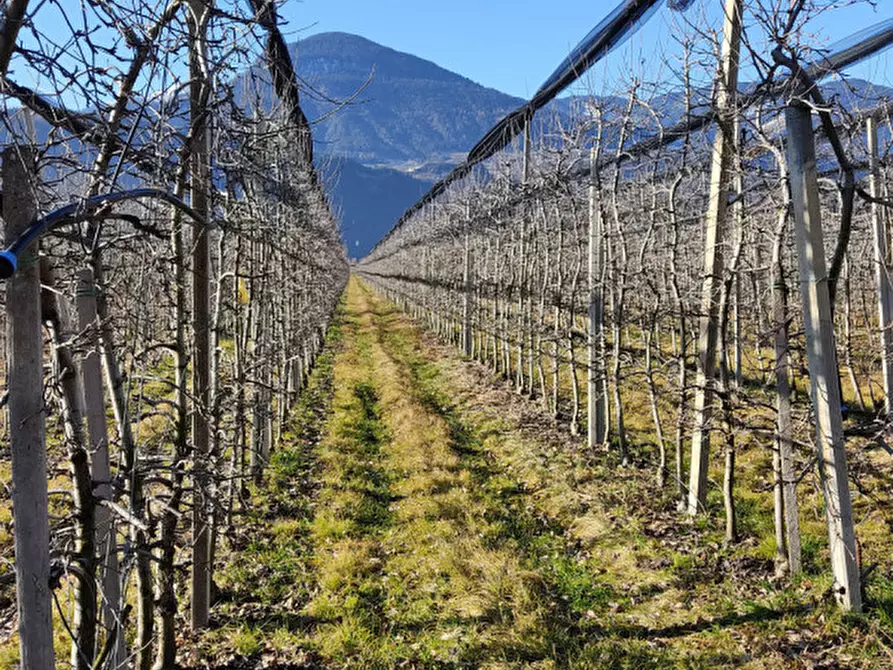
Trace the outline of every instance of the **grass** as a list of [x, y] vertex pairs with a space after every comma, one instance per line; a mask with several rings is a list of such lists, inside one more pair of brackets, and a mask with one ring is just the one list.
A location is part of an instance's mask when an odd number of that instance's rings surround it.
[[[299, 457], [289, 445], [279, 451], [272, 467], [274, 487], [269, 496], [259, 490], [252, 530], [257, 540], [224, 560], [228, 600], [222, 626], [201, 642], [237, 656], [262, 655], [293, 659], [305, 655], [326, 666], [350, 668], [437, 667], [590, 667], [588, 658], [636, 658], [637, 664], [616, 667], [655, 667], [670, 658], [665, 652], [635, 641], [590, 634], [586, 624], [610, 609], [618, 594], [598, 571], [591, 571], [563, 530], [530, 505], [530, 491], [521, 480], [495, 465], [485, 442], [499, 437], [463, 421], [452, 404], [440, 370], [423, 353], [418, 329], [360, 285], [352, 282], [339, 323], [339, 336], [329, 367], [320, 372], [330, 393], [319, 438], [309, 445], [298, 441]], [[280, 491], [295, 489], [295, 481], [313, 480], [305, 508], [279, 503]], [[249, 624], [244, 617], [245, 607], [258, 613]], [[287, 607], [277, 600], [290, 593]]]
[[[808, 658], [843, 658], [847, 667], [890, 667], [890, 633], [883, 617], [884, 595], [868, 582], [869, 613], [862, 617], [842, 617], [826, 595], [830, 584], [826, 533], [819, 496], [809, 476], [801, 487], [806, 575], [790, 583], [774, 579], [770, 560], [774, 554], [771, 499], [765, 485], [770, 454], [757, 440], [741, 440], [736, 504], [743, 542], [728, 548], [722, 547], [721, 495], [715, 487], [707, 504], [712, 513], [693, 522], [676, 517], [670, 495], [656, 489], [651, 474], [638, 468], [619, 468], [612, 455], [581, 452], [578, 441], [557, 437], [544, 415], [531, 420], [529, 403], [520, 415], [537, 428], [518, 435], [519, 420], [508, 419], [506, 408], [519, 402], [504, 386], [500, 394], [484, 390], [493, 380], [491, 373], [482, 369], [469, 376], [469, 367], [448, 350], [427, 342], [426, 347], [464, 422], [476, 427], [496, 468], [511, 472], [527, 491], [526, 501], [581, 547], [581, 561], [587, 574], [601, 574], [603, 582], [615, 589], [608, 615], [595, 614], [607, 636], [652, 639], [671, 654], [665, 665], [685, 667], [737, 666], [774, 667], [788, 663], [803, 650]], [[883, 556], [891, 541], [879, 497], [888, 486], [889, 476], [862, 465], [873, 474], [861, 478], [870, 496], [856, 493], [864, 555], [885, 565]], [[625, 389], [627, 408], [641, 407], [643, 411], [627, 412], [627, 424], [640, 464], [653, 460], [653, 448], [644, 437], [652, 431], [646, 395], [641, 389]], [[749, 653], [747, 639], [769, 639], [758, 654]], [[714, 481], [722, 480], [719, 458], [711, 471]], [[563, 443], [555, 449], [547, 443], [551, 438]], [[546, 440], [537, 439], [536, 431], [547, 433]], [[864, 512], [871, 495], [877, 501]]]
[[[719, 489], [710, 492], [710, 515], [693, 520], [677, 516], [672, 491], [658, 489], [654, 475], [647, 393], [633, 385], [624, 391], [636, 466], [621, 469], [614, 453], [592, 452], [484, 370], [437, 343], [392, 306], [354, 278], [349, 286], [327, 344], [272, 456], [266, 485], [256, 489], [219, 556], [220, 601], [214, 606], [214, 628], [195, 639], [189, 657], [201, 667], [322, 666], [336, 668], [660, 668], [893, 667], [893, 578], [883, 553], [892, 546], [884, 513], [885, 471], [873, 457], [859, 461], [858, 477], [872, 496], [859, 494], [860, 530], [867, 559], [881, 563], [867, 584], [868, 612], [855, 618], [841, 615], [826, 594], [830, 581], [822, 507], [808, 477], [803, 483], [804, 576], [787, 581], [774, 578], [771, 495], [765, 487], [769, 454], [757, 441], [741, 441], [738, 510], [743, 542], [723, 547]], [[670, 399], [662, 398], [668, 428], [674, 410]], [[11, 652], [0, 646], [0, 667]]]
[[263, 654], [271, 654], [285, 662], [303, 663], [306, 659], [302, 647], [307, 620], [300, 610], [315, 588], [315, 575], [311, 563], [313, 552], [312, 523], [317, 502], [319, 469], [317, 449], [323, 427], [330, 413], [334, 354], [340, 345], [341, 329], [336, 324], [328, 333], [326, 346], [289, 418], [280, 443], [271, 456], [265, 487], [252, 488], [253, 498], [238, 521], [236, 534], [221, 548], [220, 567], [216, 576], [220, 591], [218, 603], [214, 607], [215, 627], [196, 640], [191, 655], [210, 663], [231, 658], [255, 658]]
[[[585, 622], [608, 608], [615, 593], [567, 544], [560, 529], [529, 507], [529, 494], [523, 483], [494, 467], [485, 444], [487, 429], [477, 433], [462, 421], [451, 406], [439, 371], [421, 353], [418, 331], [390, 307], [355, 287], [355, 299], [362, 303], [367, 328], [376, 327], [376, 340], [360, 346], [373, 361], [382, 419], [389, 438], [382, 449], [387, 469], [393, 470], [394, 516], [377, 539], [382, 549], [383, 601], [388, 620], [372, 648], [338, 644], [343, 638], [344, 626], [355, 628], [371, 621], [382, 624], [375, 611], [336, 626], [337, 636], [319, 648], [326, 659], [338, 664], [393, 667], [402, 663], [475, 667], [562, 666], [584, 665], [594, 643], [583, 633]], [[648, 648], [639, 653], [650, 666], [666, 660], [666, 655]]]

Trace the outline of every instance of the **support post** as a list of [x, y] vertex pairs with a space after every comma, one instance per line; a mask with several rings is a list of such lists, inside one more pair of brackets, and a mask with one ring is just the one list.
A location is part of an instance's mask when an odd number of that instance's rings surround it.
[[[886, 209], [875, 201], [872, 205], [872, 224], [874, 237], [875, 269], [877, 288], [881, 353], [881, 368], [884, 392], [884, 415], [889, 418], [893, 410], [893, 332], [893, 263], [890, 256]], [[870, 195], [875, 198], [882, 198], [877, 119], [870, 117], [867, 121], [867, 131], [870, 166]]]
[[[210, 602], [210, 554], [208, 524], [209, 492], [207, 462], [210, 440], [208, 418], [210, 403], [210, 358], [209, 235], [206, 226], [197, 224], [193, 228], [192, 258], [193, 282], [193, 334], [194, 338], [193, 385], [194, 407], [192, 425], [193, 457], [193, 557], [191, 577], [191, 626], [194, 631], [208, 626]], [[210, 14], [210, 5], [203, 0], [190, 0], [192, 46], [190, 50], [190, 107], [193, 149], [191, 159], [191, 206], [207, 221], [209, 176], [208, 151], [209, 137], [206, 119], [207, 111], [204, 104], [208, 83], [205, 78], [205, 32]]]
[[842, 422], [839, 377], [834, 337], [834, 327], [824, 250], [813, 128], [810, 107], [796, 100], [785, 109], [788, 140], [788, 165], [799, 263], [801, 292], [818, 455], [818, 465], [824, 491], [826, 518], [828, 528], [835, 597], [846, 611], [860, 612], [862, 607], [859, 568], [858, 564]]
[[[38, 252], [36, 243], [19, 256], [19, 269], [7, 282], [7, 351], [13, 509], [18, 621], [20, 640], [21, 667], [31, 670], [51, 670], [55, 667], [51, 608], [48, 504], [43, 383], [43, 349]], [[3, 215], [6, 224], [5, 241], [9, 245], [27, 228], [37, 214], [33, 188], [34, 154], [30, 148], [11, 146], [2, 155]]]
[[589, 212], [589, 247], [588, 251], [589, 295], [589, 305], [588, 310], [589, 326], [587, 346], [588, 350], [588, 391], [587, 395], [588, 409], [588, 446], [592, 448], [607, 441], [605, 397], [600, 377], [602, 366], [599, 354], [599, 342], [604, 328], [604, 305], [603, 288], [601, 282], [604, 263], [603, 235], [601, 213], [598, 201], [597, 178], [597, 149], [593, 147], [590, 151]]
[[472, 257], [470, 237], [470, 216], [469, 205], [466, 204], [464, 234], [463, 305], [463, 324], [462, 328], [463, 338], [463, 352], [465, 356], [471, 357], [473, 352], [473, 333], [472, 328], [473, 298]]
[[735, 111], [742, 23], [742, 0], [726, 0], [724, 32], [719, 70], [719, 84], [717, 96], [718, 125], [713, 148], [709, 202], [705, 225], [704, 270], [700, 321], [699, 360], [695, 398], [695, 425], [692, 442], [688, 513], [693, 516], [705, 507], [706, 495], [716, 362], [719, 320], [719, 306], [724, 266], [722, 248], [725, 243], [729, 192], [728, 182], [729, 170], [735, 147], [733, 116]]
[[[528, 258], [530, 251], [530, 244], [527, 239], [528, 235], [528, 220], [530, 212], [529, 203], [525, 200], [522, 212], [517, 266], [518, 278], [517, 324], [517, 350], [516, 392], [522, 395], [526, 390], [524, 350], [525, 330], [524, 307], [525, 295], [528, 291], [528, 283], [529, 279], [527, 270]], [[532, 140], [531, 133], [531, 119], [528, 118], [524, 126], [523, 145], [522, 180], [522, 188], [527, 189], [529, 184], [531, 165]], [[530, 386], [532, 390], [532, 379]]]

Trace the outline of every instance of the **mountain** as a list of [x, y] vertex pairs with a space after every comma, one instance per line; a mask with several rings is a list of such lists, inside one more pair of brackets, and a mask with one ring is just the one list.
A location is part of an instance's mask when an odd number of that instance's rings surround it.
[[[360, 258], [389, 230], [403, 212], [466, 155], [469, 150], [494, 123], [525, 101], [483, 86], [421, 58], [385, 47], [360, 36], [331, 32], [311, 36], [290, 45], [291, 54], [302, 83], [302, 107], [313, 124], [315, 150], [335, 207], [342, 211], [344, 239], [351, 257]], [[270, 92], [267, 86], [262, 96], [267, 103]], [[254, 70], [263, 80], [262, 66]]]
[[304, 90], [302, 104], [309, 119], [319, 118], [333, 110], [332, 100], [353, 100], [314, 127], [316, 143], [322, 152], [356, 159], [368, 165], [388, 165], [407, 170], [430, 161], [456, 160], [459, 155], [464, 155], [495, 122], [525, 101], [478, 84], [418, 57], [390, 49], [358, 36], [342, 33], [322, 33], [304, 39], [290, 46], [298, 74], [313, 91]]

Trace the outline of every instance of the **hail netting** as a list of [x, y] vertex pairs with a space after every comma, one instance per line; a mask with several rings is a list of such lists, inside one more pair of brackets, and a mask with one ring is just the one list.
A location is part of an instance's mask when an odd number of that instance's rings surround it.
[[[813, 227], [810, 254], [802, 253], [804, 219], [801, 206], [795, 243], [785, 125], [779, 110], [799, 104], [793, 88], [805, 75], [817, 79], [886, 49], [893, 39], [893, 26], [888, 19], [825, 51], [810, 44], [808, 18], [817, 3], [807, 3], [799, 24], [779, 36], [770, 31], [786, 24], [784, 12], [770, 21], [746, 24], [753, 38], [760, 28], [768, 33], [756, 43], [780, 44], [785, 53], [812, 56], [800, 72], [776, 67], [774, 79], [749, 86], [721, 110], [709, 87], [701, 91], [690, 82], [721, 80], [715, 57], [721, 45], [698, 43], [714, 26], [696, 25], [679, 42], [687, 49], [668, 70], [679, 78], [670, 84], [627, 80], [612, 95], [586, 99], [577, 118], [563, 119], [554, 139], [489, 162], [485, 179], [467, 179], [436, 200], [427, 199], [360, 263], [357, 270], [368, 282], [461, 351], [485, 365], [518, 392], [536, 400], [557, 423], [576, 433], [598, 424], [585, 416], [603, 418], [588, 444], [618, 451], [616, 462], [654, 468], [662, 493], [688, 500], [686, 447], [695, 441], [695, 395], [709, 383], [714, 393], [704, 433], [725, 451], [727, 538], [736, 538], [735, 453], [787, 449], [788, 464], [769, 471], [790, 501], [807, 494], [792, 481], [791, 464], [814, 462], [815, 452], [793, 443], [794, 425], [805, 431], [815, 421], [802, 389], [818, 377], [806, 355], [805, 323], [817, 324], [811, 303], [790, 298], [798, 267], [812, 268], [820, 247], [845, 250], [842, 275], [826, 279], [838, 287], [834, 312], [847, 406], [859, 410], [852, 429], [870, 433], [876, 400], [883, 396], [875, 376], [879, 329], [877, 287], [893, 273], [888, 256], [874, 250], [885, 242], [887, 200], [868, 194], [867, 169], [874, 164], [872, 194], [890, 191], [890, 107], [859, 83], [823, 85], [837, 131], [860, 191], [852, 222], [845, 221], [846, 170], [827, 126], [817, 133], [818, 157], [799, 166], [800, 184], [809, 178], [810, 218], [814, 226], [821, 214], [824, 242]], [[717, 375], [696, 377], [709, 340], [712, 332]], [[781, 547], [798, 514], [779, 511]], [[713, 212], [717, 244], [706, 245], [707, 211]], [[475, 148], [483, 155], [503, 139], [496, 131]], [[866, 116], [881, 129], [869, 143]], [[779, 378], [801, 390], [794, 402]], [[790, 553], [790, 569], [798, 571], [800, 556]], [[847, 451], [866, 446], [848, 436]], [[513, 117], [528, 124], [525, 106]], [[812, 136], [808, 115], [800, 134]], [[775, 374], [782, 364], [791, 374]]]
[[[491, 157], [504, 148], [529, 125], [535, 113], [583, 75], [593, 65], [619, 46], [650, 18], [651, 14], [662, 4], [663, 0], [627, 0], [618, 6], [589, 33], [571, 52], [528, 102], [504, 117], [472, 148], [464, 162], [455, 168], [443, 179], [438, 182], [415, 204], [400, 217], [391, 232], [401, 226], [416, 212], [435, 200], [453, 183], [467, 176], [475, 165]], [[674, 0], [668, 4], [674, 10], [683, 11], [689, 7], [694, 0]]]

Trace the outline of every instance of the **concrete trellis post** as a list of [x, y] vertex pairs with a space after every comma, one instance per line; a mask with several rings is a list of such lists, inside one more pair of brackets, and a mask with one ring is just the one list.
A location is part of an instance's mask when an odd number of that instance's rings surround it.
[[463, 344], [463, 352], [465, 356], [471, 357], [473, 352], [472, 314], [474, 310], [473, 301], [473, 287], [474, 281], [472, 276], [473, 264], [470, 236], [470, 215], [469, 208], [466, 204], [464, 239], [463, 297], [463, 322], [462, 326]]
[[[528, 262], [531, 251], [528, 236], [529, 219], [531, 211], [529, 204], [525, 200], [521, 220], [521, 228], [519, 234], [519, 247], [517, 261], [518, 285], [516, 351], [516, 362], [517, 368], [515, 378], [516, 392], [520, 394], [526, 391], [524, 348], [524, 332], [525, 324], [524, 311], [525, 295], [528, 291], [529, 274], [528, 269]], [[522, 181], [522, 188], [527, 189], [530, 181], [532, 145], [531, 128], [532, 119], [528, 119], [524, 127], [523, 142]], [[534, 382], [530, 379], [530, 389]], [[532, 356], [532, 351], [527, 353]]]
[[699, 346], [699, 362], [695, 400], [695, 425], [692, 442], [688, 513], [694, 515], [703, 508], [706, 498], [710, 438], [719, 318], [719, 301], [722, 283], [723, 261], [722, 247], [725, 242], [729, 194], [728, 177], [736, 140], [729, 115], [734, 112], [738, 79], [743, 0], [726, 0], [724, 33], [721, 56], [717, 102], [719, 120], [713, 148], [709, 203], [706, 219], [704, 263]]
[[601, 363], [599, 356], [599, 340], [602, 334], [604, 317], [604, 301], [601, 281], [604, 262], [603, 235], [601, 212], [598, 202], [597, 181], [597, 151], [594, 147], [590, 153], [589, 212], [589, 268], [589, 303], [588, 314], [589, 320], [588, 345], [588, 444], [590, 448], [603, 443], [607, 440], [605, 397], [600, 377]]
[[818, 463], [823, 486], [836, 597], [845, 610], [861, 612], [861, 592], [842, 422], [839, 377], [834, 337], [834, 327], [824, 250], [813, 128], [810, 107], [795, 101], [786, 110], [789, 174], [800, 271], [800, 281], [812, 400], [814, 409]]
[[[881, 368], [884, 390], [884, 412], [888, 417], [893, 411], [891, 400], [893, 396], [893, 263], [890, 256], [887, 213], [884, 207], [877, 203], [872, 203], [873, 229], [881, 347]], [[867, 121], [867, 132], [870, 166], [870, 192], [873, 198], [882, 198], [878, 143], [878, 127], [876, 118], [870, 117]]]
[[[21, 661], [22, 667], [31, 670], [51, 670], [55, 667], [51, 608], [48, 504], [43, 383], [43, 337], [42, 333], [39, 271], [36, 244], [19, 256], [19, 270], [7, 281], [7, 347], [10, 437], [12, 461], [12, 487], [17, 593]], [[29, 226], [37, 211], [33, 192], [34, 154], [29, 148], [12, 146], [2, 154], [3, 212], [6, 242], [11, 243]]]

